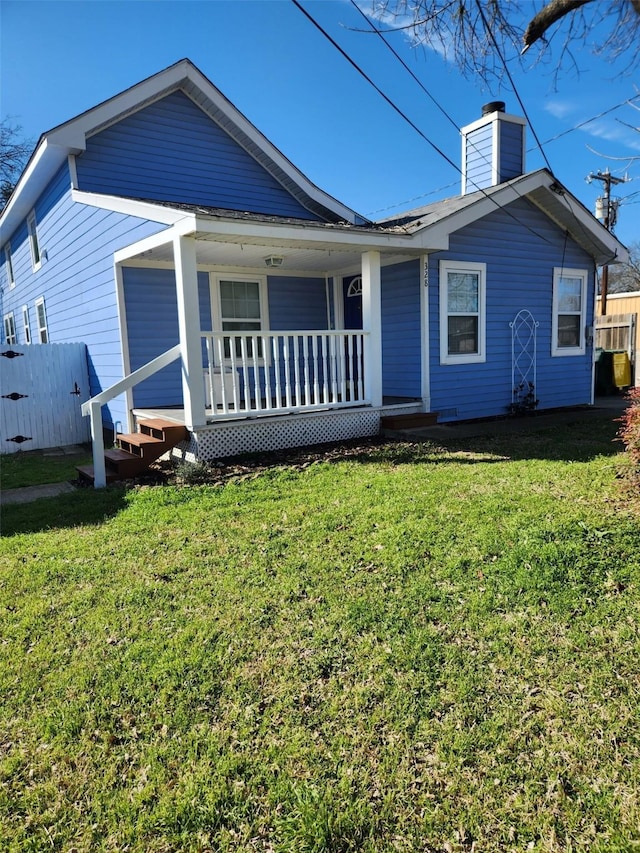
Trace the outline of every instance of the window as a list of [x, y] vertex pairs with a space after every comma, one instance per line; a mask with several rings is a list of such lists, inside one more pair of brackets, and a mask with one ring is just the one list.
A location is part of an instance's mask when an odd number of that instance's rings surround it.
[[48, 343], [48, 332], [45, 308], [44, 298], [40, 297], [35, 303], [39, 342], [41, 343]]
[[588, 270], [555, 268], [553, 283], [552, 352], [552, 356], [575, 355], [585, 354], [585, 340], [586, 299], [588, 274]]
[[485, 362], [485, 314], [486, 292], [486, 264], [450, 261], [440, 261], [440, 360], [442, 364]]
[[23, 305], [22, 309], [22, 313], [24, 334], [25, 343], [30, 345], [31, 341], [31, 336], [29, 314], [29, 310], [27, 305]]
[[[246, 331], [255, 334], [260, 333], [268, 325], [266, 321], [266, 280], [263, 276], [250, 279], [227, 276], [217, 278], [217, 300], [214, 300], [214, 316], [218, 315], [218, 328], [227, 332], [234, 333]], [[248, 335], [245, 339], [245, 356], [251, 360], [254, 356], [252, 339]], [[242, 358], [243, 338], [238, 336], [235, 340], [235, 358]], [[224, 354], [227, 359], [231, 357], [231, 340], [224, 340]], [[262, 351], [262, 341], [259, 339], [257, 356], [262, 359], [264, 355]]]
[[6, 244], [4, 248], [7, 278], [9, 288], [15, 288], [15, 279], [12, 260], [11, 249], [10, 244]]
[[35, 271], [39, 269], [41, 265], [41, 254], [38, 237], [36, 221], [34, 211], [29, 216], [27, 221], [32, 263], [33, 270]]
[[5, 344], [17, 344], [17, 340], [14, 316], [13, 312], [4, 315], [4, 324]]

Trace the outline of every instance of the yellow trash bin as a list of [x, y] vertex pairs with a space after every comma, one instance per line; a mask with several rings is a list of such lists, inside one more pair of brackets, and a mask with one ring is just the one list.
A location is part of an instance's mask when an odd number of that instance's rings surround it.
[[631, 367], [629, 357], [625, 351], [620, 353], [613, 353], [613, 367], [614, 379], [615, 385], [619, 388], [629, 387], [631, 383]]

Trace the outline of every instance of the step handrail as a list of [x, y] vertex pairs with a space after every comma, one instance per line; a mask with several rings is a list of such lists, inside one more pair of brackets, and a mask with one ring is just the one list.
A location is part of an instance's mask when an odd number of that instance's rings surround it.
[[90, 404], [97, 403], [103, 405], [115, 397], [133, 387], [173, 362], [180, 356], [181, 346], [178, 344], [152, 360], [82, 404], [82, 415], [90, 415]]
[[106, 469], [104, 453], [104, 442], [101, 409], [104, 404], [148, 378], [180, 357], [182, 347], [178, 344], [173, 347], [82, 404], [81, 411], [84, 416], [90, 415], [94, 473], [94, 488], [101, 488], [106, 486]]

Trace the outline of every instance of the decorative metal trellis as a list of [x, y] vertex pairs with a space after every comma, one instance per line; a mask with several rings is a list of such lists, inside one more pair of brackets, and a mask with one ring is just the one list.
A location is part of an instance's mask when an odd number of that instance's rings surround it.
[[523, 408], [533, 409], [537, 404], [535, 393], [537, 378], [537, 329], [539, 324], [528, 309], [518, 311], [513, 321], [509, 323], [512, 333], [512, 393], [511, 410], [516, 411]]

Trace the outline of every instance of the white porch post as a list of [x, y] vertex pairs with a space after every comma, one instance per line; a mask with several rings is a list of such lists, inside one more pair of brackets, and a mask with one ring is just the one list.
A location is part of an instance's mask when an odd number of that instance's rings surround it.
[[185, 425], [189, 430], [206, 422], [200, 315], [199, 309], [195, 236], [175, 235], [173, 242], [177, 296], [179, 335], [181, 350], [182, 378]]
[[381, 292], [381, 276], [380, 253], [376, 251], [370, 251], [362, 254], [362, 305], [363, 329], [370, 333], [364, 337], [364, 386], [365, 398], [369, 400], [374, 407], [382, 406], [382, 355]]

